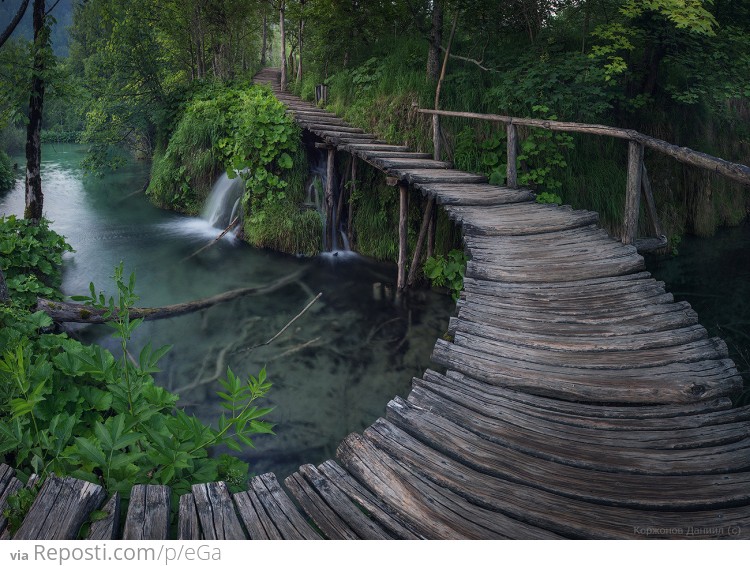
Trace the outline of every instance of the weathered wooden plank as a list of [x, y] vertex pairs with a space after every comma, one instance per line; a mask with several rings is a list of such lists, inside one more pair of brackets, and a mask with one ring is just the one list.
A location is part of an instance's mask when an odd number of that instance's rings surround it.
[[178, 516], [178, 540], [203, 540], [203, 534], [201, 531], [200, 523], [194, 497], [192, 493], [186, 493], [180, 496]]
[[297, 472], [285, 479], [285, 484], [291, 493], [314, 522], [327, 537], [334, 540], [358, 540], [359, 538], [339, 516], [329, 508], [310, 485]]
[[0, 467], [0, 532], [4, 532], [7, 524], [7, 518], [5, 517], [3, 512], [7, 506], [8, 497], [23, 487], [22, 482], [15, 477], [15, 470], [9, 466], [1, 462]]
[[100, 510], [107, 515], [102, 518], [92, 522], [87, 537], [88, 540], [112, 540], [117, 538], [119, 534], [120, 518], [120, 497], [119, 493], [115, 493]]
[[341, 149], [356, 153], [357, 152], [377, 151], [378, 152], [390, 151], [399, 152], [406, 152], [411, 151], [409, 147], [401, 145], [382, 144], [360, 143], [349, 143], [344, 145]]
[[332, 482], [314, 466], [307, 464], [300, 467], [300, 476], [313, 486], [315, 490], [328, 505], [360, 538], [370, 540], [383, 540], [391, 538], [381, 526], [371, 519], [347, 497], [346, 493], [339, 489], [335, 482]]
[[380, 168], [388, 171], [404, 169], [450, 169], [453, 165], [449, 162], [443, 161], [439, 161], [432, 159], [421, 159], [399, 158], [388, 156], [379, 158], [370, 158], [370, 161], [375, 164]]
[[[638, 420], [646, 418], [671, 418], [683, 416], [708, 415], [717, 411], [724, 411], [732, 407], [731, 400], [725, 397], [701, 401], [690, 404], [654, 405], [627, 405], [621, 406], [611, 405], [587, 404], [549, 398], [530, 394], [504, 387], [490, 384], [470, 377], [458, 371], [448, 370], [445, 377], [452, 382], [458, 382], [467, 387], [484, 391], [495, 397], [502, 397], [517, 403], [570, 415], [608, 419], [621, 419]], [[425, 376], [436, 376], [441, 374], [427, 369]]]
[[329, 460], [319, 466], [320, 471], [343, 492], [383, 526], [387, 531], [393, 534], [395, 538], [402, 540], [412, 540], [420, 538], [411, 527], [407, 525], [382, 501], [378, 499], [363, 486], [359, 483], [333, 460]]
[[531, 201], [535, 198], [532, 192], [526, 189], [514, 189], [487, 184], [475, 183], [466, 184], [458, 183], [452, 184], [430, 183], [415, 183], [415, 187], [419, 188], [424, 194], [433, 194], [439, 204], [469, 206], [509, 204], [513, 203]]
[[[509, 410], [534, 416], [552, 422], [560, 422], [592, 429], [647, 431], [661, 430], [672, 431], [682, 431], [703, 426], [750, 421], [750, 407], [733, 409], [728, 399], [699, 403], [697, 407], [681, 405], [657, 406], [658, 412], [654, 414], [654, 407], [636, 407], [608, 408], [554, 400], [528, 395], [502, 388], [493, 387], [455, 372], [450, 372], [450, 377], [427, 369], [422, 378], [413, 378], [413, 388], [424, 388], [480, 414], [493, 418], [499, 413]], [[673, 411], [677, 407], [687, 407], [693, 410], [686, 414]]]
[[168, 486], [156, 485], [134, 485], [131, 491], [130, 500], [122, 539], [129, 540], [163, 540], [168, 537], [170, 520], [170, 502], [171, 490]]
[[235, 511], [229, 491], [225, 483], [220, 481], [212, 483], [196, 485], [191, 486], [197, 512], [204, 538], [208, 540], [242, 540], [246, 538]]
[[249, 535], [251, 540], [283, 540], [282, 535], [269, 517], [256, 494], [252, 490], [246, 492], [236, 493], [232, 496], [239, 515], [242, 520]]
[[[386, 438], [398, 434], [399, 429], [442, 454], [479, 472], [525, 486], [536, 488], [562, 496], [592, 503], [637, 509], [688, 511], [745, 505], [750, 504], [750, 495], [747, 491], [750, 473], [742, 472], [734, 474], [663, 475], [656, 481], [645, 481], [643, 476], [635, 474], [605, 472], [568, 466], [552, 459], [535, 456], [486, 440], [437, 413], [394, 401], [389, 407], [388, 418], [373, 425], [373, 429]], [[602, 450], [605, 455], [610, 446], [602, 442]]]
[[528, 235], [542, 233], [557, 232], [598, 223], [598, 214], [594, 212], [573, 210], [568, 207], [558, 207], [554, 205], [546, 205], [529, 202], [523, 203], [492, 206], [474, 207], [451, 205], [445, 207], [450, 217], [460, 223], [466, 231], [473, 234], [488, 235]]
[[449, 169], [435, 169], [393, 168], [390, 173], [397, 176], [402, 180], [412, 183], [421, 183], [425, 184], [430, 183], [480, 183], [484, 184], [488, 182], [486, 176]]
[[452, 317], [449, 323], [449, 332], [480, 336], [496, 341], [526, 347], [555, 351], [566, 351], [570, 352], [593, 351], [601, 352], [608, 351], [635, 352], [640, 350], [655, 349], [671, 346], [687, 344], [707, 338], [708, 332], [700, 325], [692, 325], [681, 329], [616, 337], [573, 337], [505, 330], [490, 325]]
[[72, 478], [59, 478], [51, 474], [44, 483], [24, 520], [13, 538], [18, 540], [59, 539], [70, 539], [75, 538], [80, 528], [93, 510], [99, 507], [105, 497], [104, 489], [98, 485]]
[[[685, 534], [685, 512], [638, 510], [593, 504], [555, 495], [538, 489], [528, 488], [480, 473], [443, 455], [403, 433], [393, 436], [381, 436], [381, 427], [371, 427], [365, 433], [366, 439], [411, 470], [417, 470], [432, 482], [476, 505], [526, 521], [542, 529], [565, 536], [592, 538], [638, 538], [639, 530], [633, 526], [660, 525], [674, 529], [682, 527]], [[694, 533], [698, 538], [723, 538], [735, 536], [725, 527], [729, 524], [750, 524], [749, 506], [725, 510], [691, 511], [690, 520], [702, 521], [694, 524], [707, 525], [711, 530], [705, 533]], [[512, 538], [521, 538], [515, 533]]]
[[661, 367], [636, 370], [626, 369], [562, 368], [556, 365], [543, 364], [506, 358], [464, 345], [460, 345], [438, 340], [432, 359], [450, 369], [456, 370], [493, 384], [516, 388], [525, 392], [575, 401], [594, 402], [654, 404], [667, 403], [686, 403], [718, 397], [730, 397], [741, 390], [742, 382], [734, 367], [721, 360], [700, 361], [691, 364], [675, 363]]
[[[532, 438], [546, 435], [548, 439], [567, 443], [566, 448], [581, 445], [588, 447], [606, 447], [607, 452], [639, 453], [647, 455], [651, 450], [672, 451], [716, 447], [738, 443], [750, 437], [750, 422], [736, 422], [692, 428], [682, 431], [661, 429], [657, 430], [612, 428], [588, 428], [581, 419], [575, 422], [567, 422], [558, 419], [550, 420], [507, 404], [501, 415], [492, 415], [480, 410], [476, 411], [430, 390], [416, 386], [409, 395], [408, 406], [414, 405], [422, 409], [433, 408], [438, 414], [470, 430], [480, 430], [489, 437], [494, 426], [500, 432], [509, 431], [528, 431]], [[392, 403], [394, 407], [403, 408], [404, 404], [399, 405], [397, 397]]]
[[251, 487], [258, 497], [269, 516], [272, 520], [284, 539], [319, 539], [319, 536], [299, 512], [292, 502], [281, 489], [274, 474], [268, 473], [252, 478]]
[[418, 159], [432, 159], [432, 154], [428, 153], [411, 152], [403, 151], [405, 152], [391, 151], [357, 151], [356, 153], [368, 162], [373, 159], [378, 158], [395, 158]]
[[387, 452], [373, 444], [370, 439], [351, 433], [338, 448], [339, 457], [350, 472], [379, 496], [390, 503], [400, 500], [399, 511], [421, 526], [428, 538], [493, 539], [505, 538], [540, 539], [557, 538], [554, 534], [469, 502], [464, 498], [449, 490], [444, 490], [413, 468], [407, 468], [397, 459], [392, 458]]

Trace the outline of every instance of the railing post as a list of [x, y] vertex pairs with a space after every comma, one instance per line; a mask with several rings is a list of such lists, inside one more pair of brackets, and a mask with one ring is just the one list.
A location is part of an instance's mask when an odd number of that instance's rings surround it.
[[622, 243], [630, 245], [635, 243], [637, 234], [643, 167], [644, 147], [640, 142], [630, 141], [628, 151], [628, 159], [627, 182], [624, 213]]
[[433, 130], [433, 159], [438, 161], [441, 160], [441, 135], [440, 122], [439, 115], [433, 114], [432, 118]]
[[517, 157], [518, 153], [517, 132], [516, 126], [512, 122], [508, 123], [506, 128], [507, 138], [507, 155], [506, 178], [506, 186], [509, 188], [518, 188], [517, 173]]
[[398, 263], [397, 290], [402, 291], [406, 285], [406, 264], [408, 252], [407, 245], [407, 238], [408, 234], [407, 229], [408, 203], [408, 190], [406, 182], [401, 181], [398, 184], [400, 195], [399, 232], [399, 250]]

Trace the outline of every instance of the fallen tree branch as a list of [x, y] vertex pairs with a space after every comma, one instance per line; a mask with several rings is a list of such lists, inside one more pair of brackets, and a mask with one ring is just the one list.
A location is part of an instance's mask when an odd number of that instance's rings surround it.
[[314, 303], [322, 296], [322, 292], [320, 292], [305, 306], [303, 310], [292, 319], [276, 334], [271, 338], [265, 342], [254, 345], [247, 348], [244, 350], [251, 350], [259, 347], [268, 345], [276, 339], [307, 311], [311, 308]]
[[239, 216], [236, 216], [230, 223], [215, 239], [210, 242], [182, 260], [182, 262], [186, 261], [197, 255], [206, 249], [213, 245], [222, 238], [230, 231], [236, 226], [239, 220]]
[[[161, 307], [145, 308], [130, 308], [129, 313], [131, 319], [156, 320], [184, 315], [245, 296], [268, 294], [298, 280], [309, 267], [305, 267], [266, 286], [237, 289], [203, 299]], [[108, 322], [117, 316], [117, 311], [110, 317], [105, 316], [107, 310], [77, 303], [52, 301], [39, 297], [36, 309], [48, 314], [54, 322], [68, 322], [100, 324]]]

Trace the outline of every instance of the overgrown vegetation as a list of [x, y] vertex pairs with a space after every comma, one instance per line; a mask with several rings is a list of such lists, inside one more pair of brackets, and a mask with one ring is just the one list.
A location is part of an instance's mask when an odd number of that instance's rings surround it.
[[425, 274], [433, 286], [446, 287], [451, 293], [452, 298], [457, 301], [463, 288], [463, 280], [466, 270], [467, 256], [463, 251], [455, 249], [449, 252], [444, 256], [439, 255], [427, 258], [424, 267]]
[[191, 484], [224, 479], [237, 488], [244, 487], [249, 465], [229, 455], [211, 458], [210, 451], [220, 445], [234, 450], [253, 445], [252, 435], [271, 433], [271, 425], [263, 419], [270, 410], [257, 404], [271, 388], [264, 371], [241, 380], [230, 369], [220, 382], [223, 413], [215, 427], [206, 425], [176, 407], [177, 397], [154, 384], [153, 374], [159, 371], [157, 363], [170, 347], [153, 348], [149, 343], [138, 353], [129, 351], [129, 339], [142, 321], [130, 318], [128, 309], [136, 303], [134, 274], [126, 279], [121, 265], [114, 272], [118, 296], [107, 298], [91, 285], [89, 297], [77, 297], [93, 307], [105, 308], [113, 318], [110, 324], [120, 344], [118, 357], [98, 345], [85, 345], [64, 334], [53, 332], [52, 321], [44, 312], [31, 310], [37, 297], [60, 298], [57, 289], [62, 254], [72, 249], [43, 222], [37, 226], [10, 216], [1, 222], [0, 266], [6, 274], [11, 301], [0, 306], [0, 458], [18, 471], [22, 482], [33, 472], [43, 477], [51, 473], [85, 479], [127, 496], [133, 483], [157, 483], [171, 485], [177, 494], [187, 492]]

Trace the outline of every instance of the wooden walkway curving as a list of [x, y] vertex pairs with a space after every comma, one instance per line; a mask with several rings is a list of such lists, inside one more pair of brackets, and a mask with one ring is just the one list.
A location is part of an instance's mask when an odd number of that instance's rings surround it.
[[[284, 481], [288, 495], [270, 473], [252, 479], [247, 492], [231, 495], [223, 484], [199, 485], [180, 499], [178, 537], [190, 539], [205, 538], [402, 538], [747, 538], [750, 534], [750, 407], [733, 408], [728, 397], [738, 392], [742, 383], [721, 339], [709, 338], [688, 303], [678, 302], [644, 270], [643, 260], [632, 246], [621, 245], [596, 226], [596, 213], [534, 203], [531, 192], [488, 185], [484, 177], [450, 169], [450, 165], [401, 146], [386, 144], [328, 112], [275, 90], [300, 125], [340, 151], [347, 151], [437, 200], [463, 229], [469, 260], [464, 292], [450, 326], [451, 340], [438, 339], [432, 359], [447, 371], [429, 371], [415, 380], [407, 400], [397, 397], [388, 404], [387, 414], [361, 434], [350, 434], [338, 448], [338, 460], [303, 467]], [[16, 538], [75, 536], [82, 517], [105, 502], [102, 488], [76, 480], [49, 478]], [[93, 537], [167, 538], [170, 493], [162, 486], [135, 486], [123, 529], [118, 528], [116, 498], [106, 503], [109, 515], [91, 528]], [[8, 467], [0, 466], [0, 505], [19, 484]], [[277, 70], [266, 69], [255, 78], [276, 88]]]

